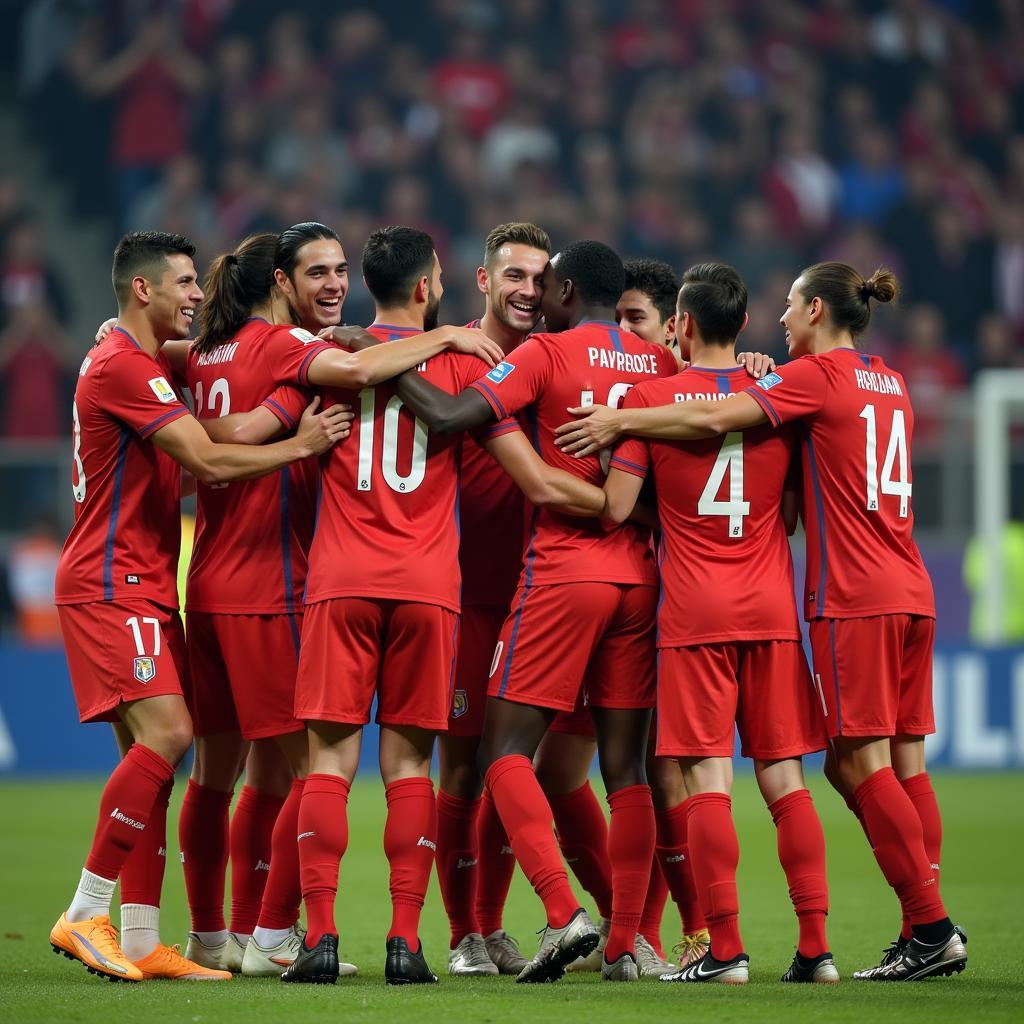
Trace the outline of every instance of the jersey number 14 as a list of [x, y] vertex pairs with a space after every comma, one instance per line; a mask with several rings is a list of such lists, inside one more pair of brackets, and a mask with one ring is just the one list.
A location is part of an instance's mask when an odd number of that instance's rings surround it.
[[[908, 450], [904, 412], [900, 408], [893, 411], [892, 422], [880, 480], [877, 467], [878, 444], [875, 406], [868, 403], [860, 413], [860, 417], [866, 421], [866, 507], [868, 511], [879, 511], [879, 487], [882, 493], [900, 497], [899, 516], [904, 519], [908, 516], [912, 490], [908, 469]], [[898, 466], [898, 478], [893, 479], [893, 469]]]

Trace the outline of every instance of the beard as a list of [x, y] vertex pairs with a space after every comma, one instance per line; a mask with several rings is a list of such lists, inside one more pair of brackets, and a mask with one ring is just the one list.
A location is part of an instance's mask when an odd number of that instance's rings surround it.
[[424, 332], [429, 332], [437, 327], [439, 315], [440, 298], [430, 292], [424, 313]]

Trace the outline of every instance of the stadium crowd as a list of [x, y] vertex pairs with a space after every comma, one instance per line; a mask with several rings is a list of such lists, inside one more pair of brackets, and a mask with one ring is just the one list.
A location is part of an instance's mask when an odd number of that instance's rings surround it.
[[[679, 270], [705, 258], [724, 259], [741, 271], [752, 295], [745, 347], [782, 355], [776, 310], [792, 267], [834, 257], [862, 267], [891, 266], [904, 283], [904, 312], [897, 339], [892, 314], [879, 316], [871, 343], [910, 379], [923, 420], [981, 367], [1019, 365], [1024, 359], [1024, 15], [1013, 1], [901, 0], [897, 2], [705, 0], [575, 0], [555, 5], [538, 0], [436, 0], [375, 5], [310, 0], [287, 12], [266, 0], [37, 0], [22, 6], [19, 78], [27, 125], [50, 157], [50, 168], [73, 189], [79, 214], [109, 219], [110, 237], [140, 227], [182, 231], [197, 242], [203, 260], [254, 230], [275, 230], [307, 218], [339, 226], [354, 256], [374, 226], [384, 223], [419, 225], [435, 237], [447, 274], [446, 315], [458, 322], [476, 314], [471, 284], [481, 238], [498, 221], [523, 220], [545, 225], [556, 242], [597, 237], [624, 255], [663, 258]], [[14, 181], [0, 193], [5, 373], [55, 327], [17, 308], [43, 289], [57, 322], [69, 323], [63, 288], [47, 266], [35, 220], [18, 206]], [[349, 322], [369, 323], [373, 304], [358, 283], [348, 301]], [[63, 419], [42, 409], [31, 418], [37, 437], [63, 432]], [[37, 355], [37, 373], [54, 373], [53, 360]]]

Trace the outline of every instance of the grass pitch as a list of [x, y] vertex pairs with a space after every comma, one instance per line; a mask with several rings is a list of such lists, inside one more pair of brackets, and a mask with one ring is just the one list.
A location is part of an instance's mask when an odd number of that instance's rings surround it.
[[[104, 1022], [236, 1022], [375, 1021], [551, 1022], [615, 1020], [617, 1024], [679, 1019], [739, 1022], [771, 1020], [830, 1021], [1019, 1021], [1024, 1019], [1024, 942], [1020, 937], [1024, 890], [1019, 855], [1024, 846], [1023, 776], [939, 775], [935, 781], [945, 820], [943, 891], [952, 915], [968, 930], [970, 963], [964, 975], [912, 985], [875, 985], [845, 980], [838, 986], [783, 986], [777, 982], [791, 958], [797, 932], [775, 849], [774, 828], [749, 776], [737, 779], [734, 808], [741, 843], [740, 886], [742, 932], [751, 960], [751, 983], [744, 987], [666, 985], [646, 980], [634, 986], [602, 984], [597, 975], [573, 975], [552, 986], [516, 986], [511, 979], [456, 979], [446, 976], [447, 926], [435, 882], [429, 895], [421, 932], [428, 960], [441, 979], [437, 986], [396, 989], [383, 984], [384, 937], [389, 921], [387, 869], [381, 846], [384, 802], [380, 784], [358, 782], [349, 801], [351, 843], [342, 870], [338, 910], [342, 956], [359, 964], [360, 976], [331, 987], [285, 986], [273, 979], [237, 979], [225, 984], [154, 983], [111, 985], [50, 951], [47, 932], [71, 896], [94, 824], [100, 781], [0, 784], [5, 827], [0, 849], [2, 932], [0, 970], [0, 1015], [4, 1021]], [[831, 890], [830, 941], [844, 980], [855, 970], [875, 963], [898, 927], [898, 906], [875, 866], [859, 827], [819, 774], [809, 780], [826, 829]], [[162, 924], [164, 942], [185, 941], [188, 920], [172, 825]], [[504, 922], [530, 955], [534, 930], [544, 923], [540, 904], [517, 872]], [[662, 929], [668, 947], [678, 938], [678, 919], [670, 902]]]

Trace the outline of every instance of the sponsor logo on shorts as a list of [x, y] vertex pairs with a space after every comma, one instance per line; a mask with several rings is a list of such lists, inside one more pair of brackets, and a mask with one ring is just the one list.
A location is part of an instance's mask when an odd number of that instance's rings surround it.
[[504, 645], [504, 641], [499, 641], [496, 646], [488, 676], [489, 678], [493, 676], [500, 662]]
[[142, 656], [134, 658], [134, 666], [133, 673], [135, 678], [141, 683], [146, 684], [154, 678], [156, 674], [156, 666], [155, 659], [150, 656]]
[[454, 718], [461, 718], [468, 710], [468, 697], [465, 689], [456, 689], [454, 693], [451, 715]]
[[168, 403], [176, 401], [177, 397], [173, 389], [165, 378], [161, 376], [149, 380], [148, 383], [157, 398], [163, 403]]
[[496, 366], [486, 375], [487, 379], [495, 383], [500, 383], [515, 369], [515, 365], [507, 361], [503, 361]]
[[270, 864], [266, 862], [261, 859], [258, 859], [254, 870], [259, 871], [265, 871], [269, 872], [270, 868]]
[[475, 866], [479, 863], [477, 859], [467, 859], [459, 858], [456, 870]]
[[110, 817], [130, 827], [140, 831], [144, 830], [145, 824], [134, 819], [126, 815], [116, 806], [109, 816]]
[[766, 391], [782, 382], [783, 378], [776, 372], [772, 372], [756, 382], [757, 386]]
[[421, 846], [429, 848], [436, 852], [436, 843], [421, 835], [417, 842], [417, 847]]

